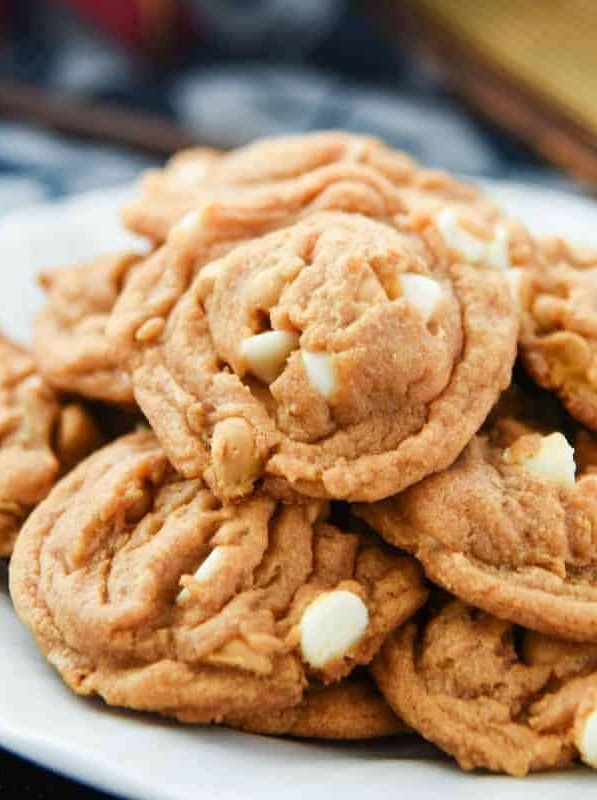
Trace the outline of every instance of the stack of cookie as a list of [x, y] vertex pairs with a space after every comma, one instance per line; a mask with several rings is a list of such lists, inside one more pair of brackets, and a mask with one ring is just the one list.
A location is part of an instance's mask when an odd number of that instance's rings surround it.
[[[119, 254], [41, 276], [48, 300], [36, 323], [31, 357], [4, 342], [0, 378], [0, 548], [7, 555], [20, 527], [10, 565], [11, 592], [17, 612], [32, 630], [43, 653], [75, 692], [100, 695], [107, 703], [171, 716], [185, 722], [220, 723], [255, 732], [329, 738], [364, 738], [414, 730], [455, 757], [464, 769], [479, 767], [515, 774], [567, 765], [578, 757], [597, 767], [597, 448], [589, 429], [597, 429], [597, 256], [556, 241], [537, 241], [472, 188], [418, 164], [366, 136], [327, 133], [260, 142], [227, 155], [201, 149], [184, 153], [146, 177], [124, 216], [127, 226], [152, 241], [146, 256]], [[511, 383], [517, 352], [523, 365]]]

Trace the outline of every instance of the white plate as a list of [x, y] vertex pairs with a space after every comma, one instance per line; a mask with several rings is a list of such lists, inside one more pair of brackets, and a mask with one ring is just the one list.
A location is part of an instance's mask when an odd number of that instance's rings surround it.
[[[14, 752], [97, 787], [140, 800], [196, 800], [202, 797], [221, 800], [269, 798], [292, 800], [328, 798], [330, 791], [343, 800], [385, 800], [392, 798], [435, 800], [439, 797], [477, 800], [481, 793], [493, 800], [561, 800], [562, 796], [595, 788], [595, 774], [581, 768], [557, 775], [538, 775], [519, 781], [504, 777], [461, 774], [451, 763], [428, 751], [426, 760], [417, 759], [418, 747], [406, 739], [359, 745], [316, 744], [277, 740], [214, 728], [188, 728], [145, 716], [110, 710], [98, 701], [83, 700], [72, 695], [39, 655], [29, 634], [20, 626], [12, 610], [7, 589], [6, 570], [0, 566], [0, 743]], [[0, 325], [11, 334], [25, 339], [32, 312], [40, 299], [32, 289], [34, 272], [42, 266], [75, 260], [131, 243], [118, 227], [116, 209], [127, 189], [85, 196], [84, 200], [22, 210], [0, 221]], [[597, 244], [597, 205], [580, 197], [519, 185], [491, 184], [491, 191], [498, 201], [540, 233], [563, 233], [580, 242]]]

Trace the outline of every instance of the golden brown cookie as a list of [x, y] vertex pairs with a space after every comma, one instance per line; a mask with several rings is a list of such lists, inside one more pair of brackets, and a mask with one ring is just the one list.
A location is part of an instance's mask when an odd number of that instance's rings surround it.
[[583, 759], [589, 763], [596, 753], [594, 733], [595, 691], [597, 684], [597, 647], [565, 642], [521, 629], [450, 598], [417, 624], [410, 622], [389, 639], [372, 665], [372, 672], [387, 701], [406, 723], [454, 757], [463, 769], [484, 768], [517, 776], [567, 765], [578, 755], [576, 741]]
[[[282, 494], [289, 488], [311, 496], [371, 501], [393, 493], [452, 462], [484, 420], [500, 391], [508, 385], [516, 346], [518, 319], [509, 288], [499, 269], [464, 263], [443, 245], [431, 218], [402, 231], [360, 215], [326, 212], [233, 249], [227, 256], [204, 267], [173, 309], [164, 291], [161, 311], [148, 322], [138, 313], [144, 303], [119, 302], [111, 321], [111, 334], [131, 367], [136, 399], [175, 466], [187, 477], [203, 475], [218, 496], [229, 499], [249, 493], [262, 475], [271, 491]], [[201, 223], [191, 229], [174, 231], [165, 248], [164, 262], [181, 261], [201, 233]]]
[[352, 740], [369, 739], [406, 733], [408, 729], [394, 714], [370, 678], [361, 675], [343, 680], [337, 684], [325, 687], [315, 686], [307, 690], [301, 702], [294, 707], [253, 714], [245, 718], [227, 719], [225, 724], [244, 731], [268, 735], [339, 740]]
[[355, 666], [369, 662], [389, 633], [424, 602], [426, 595], [418, 565], [409, 557], [390, 553], [377, 541], [342, 532], [322, 521], [327, 507], [321, 502], [284, 506], [263, 495], [233, 506], [222, 506], [200, 479], [186, 480], [174, 471], [152, 433], [144, 431], [125, 437], [91, 456], [60, 482], [30, 516], [17, 541], [10, 569], [11, 594], [18, 614], [33, 631], [44, 654], [75, 693], [100, 695], [107, 703], [171, 715], [188, 722], [209, 721], [298, 704], [309, 675], [327, 684], [348, 675]]
[[497, 616], [566, 639], [597, 642], [597, 475], [584, 475], [575, 481], [574, 451], [560, 432], [543, 435], [532, 433], [504, 442], [497, 436], [477, 436], [450, 469], [429, 478], [396, 497], [371, 506], [360, 505], [355, 511], [389, 542], [417, 555], [430, 579], [457, 596]]
[[[283, 226], [322, 207], [357, 211], [386, 220], [414, 205], [414, 199], [406, 203], [396, 189], [413, 170], [410, 160], [365, 137], [334, 133], [279, 140], [265, 140], [224, 156], [201, 148], [178, 154], [166, 170], [150, 173], [144, 182], [141, 196], [125, 214], [133, 228], [161, 242], [169, 231], [188, 212], [201, 213], [205, 227], [194, 246], [197, 252], [191, 264], [188, 248], [182, 263], [176, 259], [171, 265], [160, 253], [141, 268], [139, 257], [132, 254], [106, 256], [88, 264], [45, 272], [40, 280], [47, 292], [47, 303], [36, 322], [34, 354], [43, 375], [56, 388], [115, 403], [132, 404], [133, 398], [129, 380], [105, 336], [105, 324], [121, 291], [132, 279], [133, 285], [127, 293], [131, 310], [151, 327], [151, 321], [182, 293], [194, 271], [209, 258], [226, 252], [237, 242]], [[416, 205], [447, 202], [478, 205], [492, 219], [498, 212], [473, 189], [434, 171], [414, 170], [416, 177], [408, 178], [411, 193], [422, 193]], [[132, 274], [141, 271], [136, 280]]]
[[522, 317], [520, 340], [520, 355], [529, 374], [539, 385], [557, 394], [573, 417], [593, 430], [597, 430], [597, 252], [573, 248], [562, 240], [549, 240], [540, 244], [538, 263], [531, 269], [526, 271], [521, 291]]
[[260, 140], [226, 154], [200, 148], [179, 153], [162, 169], [148, 172], [141, 183], [140, 194], [124, 211], [124, 220], [127, 227], [158, 242], [164, 242], [172, 228], [187, 213], [209, 200], [247, 200], [257, 187], [263, 191], [262, 196], [278, 200], [279, 207], [302, 186], [303, 192], [322, 193], [328, 188], [338, 199], [322, 200], [327, 208], [345, 209], [348, 202], [354, 211], [354, 194], [368, 194], [363, 190], [368, 181], [394, 195], [395, 212], [431, 211], [447, 203], [480, 205], [490, 215], [496, 214], [495, 208], [474, 188], [440, 171], [421, 168], [405, 153], [391, 149], [375, 138], [341, 131], [329, 131]]
[[101, 436], [91, 415], [76, 403], [62, 404], [57, 396], [37, 374], [32, 359], [21, 347], [11, 342], [0, 334], [0, 557], [10, 555], [19, 528], [33, 506], [48, 493], [60, 471], [66, 471], [78, 460], [100, 444]]
[[141, 260], [138, 255], [129, 253], [103, 256], [91, 262], [70, 267], [45, 271], [40, 277], [40, 282], [47, 294], [46, 304], [37, 317], [34, 330], [33, 355], [39, 370], [48, 383], [59, 390], [118, 404], [133, 405], [134, 399], [128, 373], [119, 367], [112, 348], [105, 335], [106, 322], [131, 270]]

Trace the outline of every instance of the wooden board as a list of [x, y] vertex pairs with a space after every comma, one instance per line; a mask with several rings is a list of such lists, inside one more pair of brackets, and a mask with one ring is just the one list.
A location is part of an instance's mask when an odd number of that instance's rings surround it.
[[547, 159], [562, 167], [592, 186], [597, 188], [597, 2], [592, 0], [389, 0], [380, 0], [376, 5], [394, 34], [402, 35], [406, 33], [435, 58], [444, 70], [451, 86], [487, 116], [525, 142]]

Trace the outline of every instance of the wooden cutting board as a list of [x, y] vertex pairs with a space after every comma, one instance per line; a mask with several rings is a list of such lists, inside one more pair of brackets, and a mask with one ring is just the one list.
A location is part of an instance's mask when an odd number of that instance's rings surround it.
[[402, 0], [381, 0], [377, 5], [394, 33], [402, 35], [406, 32], [439, 62], [453, 88], [491, 119], [520, 138], [547, 159], [564, 168], [593, 187], [597, 187], [597, 0]]

